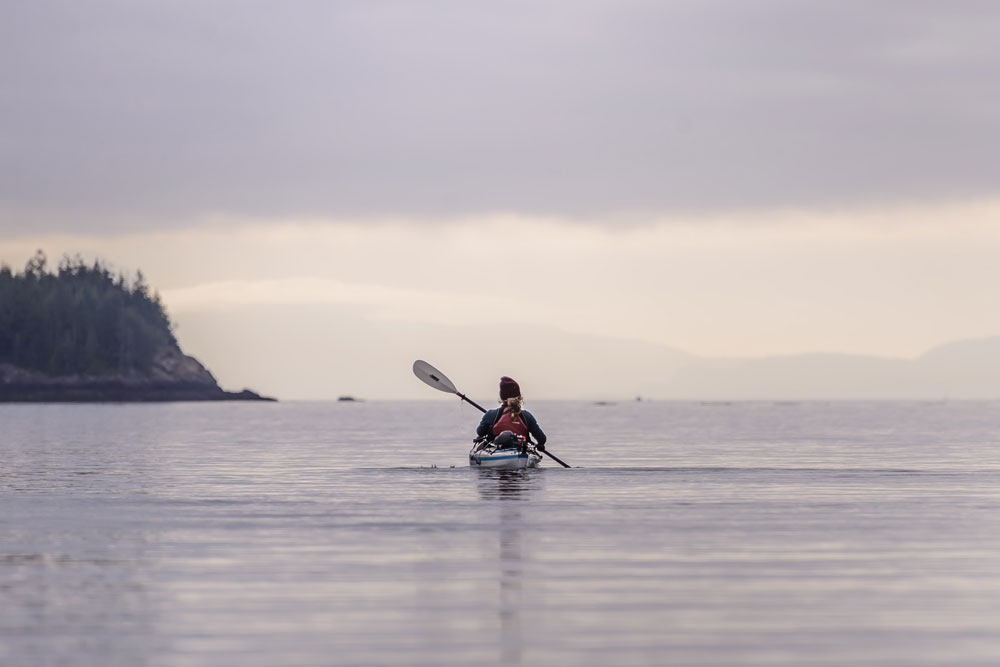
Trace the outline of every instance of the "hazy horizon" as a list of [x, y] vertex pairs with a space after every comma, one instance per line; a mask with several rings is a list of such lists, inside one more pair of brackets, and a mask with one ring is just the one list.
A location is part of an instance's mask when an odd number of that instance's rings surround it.
[[[675, 350], [694, 357], [756, 359], [817, 353], [913, 359], [939, 345], [1000, 335], [995, 285], [1000, 283], [1000, 169], [991, 140], [1000, 129], [999, 55], [990, 40], [1000, 22], [1000, 6], [919, 3], [549, 2], [492, 6], [452, 2], [216, 3], [194, 7], [53, 1], [15, 7], [0, 29], [0, 69], [6, 83], [0, 121], [0, 260], [17, 269], [40, 247], [55, 265], [62, 253], [99, 257], [130, 273], [140, 269], [161, 293], [184, 350], [198, 358], [229, 388], [249, 387], [284, 398], [421, 397], [408, 363], [423, 357], [465, 384], [492, 387], [500, 374], [514, 375], [535, 396], [624, 397], [661, 390]], [[814, 391], [811, 373], [838, 374], [836, 367], [786, 372], [788, 399]], [[687, 380], [753, 387], [767, 379], [705, 370]], [[881, 369], [879, 392], [913, 393], [915, 375]]]

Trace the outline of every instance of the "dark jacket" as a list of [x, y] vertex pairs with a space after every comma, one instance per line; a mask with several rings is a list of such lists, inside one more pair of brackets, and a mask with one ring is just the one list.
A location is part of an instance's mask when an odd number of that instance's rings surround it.
[[[485, 436], [492, 440], [493, 436], [492, 430], [495, 423], [497, 421], [499, 408], [495, 408], [486, 412], [477, 428], [477, 435], [481, 437]], [[546, 436], [538, 425], [537, 421], [530, 412], [522, 409], [521, 416], [530, 434], [538, 444], [544, 445], [546, 441]]]

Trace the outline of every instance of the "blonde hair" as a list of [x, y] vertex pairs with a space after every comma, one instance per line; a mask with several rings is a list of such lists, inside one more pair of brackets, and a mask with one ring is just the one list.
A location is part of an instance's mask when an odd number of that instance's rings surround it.
[[520, 396], [507, 398], [503, 403], [508, 409], [512, 418], [516, 418], [520, 416], [522, 409], [523, 398]]

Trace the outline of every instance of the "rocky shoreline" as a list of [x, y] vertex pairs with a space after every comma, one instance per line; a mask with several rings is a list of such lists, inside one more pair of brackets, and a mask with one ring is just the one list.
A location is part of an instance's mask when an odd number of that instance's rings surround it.
[[86, 375], [52, 376], [19, 368], [8, 364], [0, 364], [0, 402], [150, 402], [243, 400], [272, 401], [276, 399], [262, 396], [248, 389], [237, 392], [223, 390], [209, 371], [197, 360], [174, 349], [166, 349], [159, 352], [149, 374], [128, 373], [105, 375]]
[[181, 383], [149, 383], [137, 384], [126, 381], [102, 380], [71, 385], [57, 384], [0, 384], [0, 403], [25, 402], [139, 402], [221, 401], [232, 400], [274, 401], [275, 399], [261, 396], [247, 389], [237, 392], [231, 392], [220, 389]]

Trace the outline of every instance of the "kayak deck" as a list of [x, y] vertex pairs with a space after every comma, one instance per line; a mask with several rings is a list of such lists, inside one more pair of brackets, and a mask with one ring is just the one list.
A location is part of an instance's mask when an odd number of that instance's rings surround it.
[[538, 467], [542, 457], [533, 447], [497, 449], [490, 443], [475, 443], [469, 453], [469, 466], [477, 467], [503, 469], [521, 469]]

